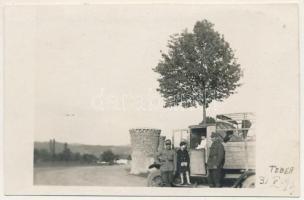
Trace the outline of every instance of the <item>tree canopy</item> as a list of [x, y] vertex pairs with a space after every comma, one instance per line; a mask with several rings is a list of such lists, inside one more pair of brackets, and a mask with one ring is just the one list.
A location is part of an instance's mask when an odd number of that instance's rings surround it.
[[116, 155], [110, 150], [106, 150], [108, 151], [103, 152], [101, 155], [102, 160], [106, 162], [109, 162], [111, 165], [114, 161], [114, 160], [118, 158], [117, 155]]
[[239, 81], [242, 75], [239, 63], [238, 64], [233, 51], [228, 42], [225, 41], [224, 36], [214, 30], [214, 25], [207, 20], [197, 21], [191, 33], [184, 29], [183, 33], [171, 35], [167, 45], [168, 49], [167, 53], [161, 52], [161, 58], [158, 64], [153, 70], [160, 74], [158, 91], [164, 99], [165, 103], [164, 107], [181, 106], [186, 108], [191, 107], [203, 106], [204, 110], [204, 121], [206, 118], [206, 114], [205, 110], [213, 100], [222, 101], [234, 93], [236, 88], [240, 85]]

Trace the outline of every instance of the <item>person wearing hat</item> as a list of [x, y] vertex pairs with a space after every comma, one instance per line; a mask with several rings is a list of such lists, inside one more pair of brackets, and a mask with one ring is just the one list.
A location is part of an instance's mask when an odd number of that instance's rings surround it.
[[164, 187], [168, 187], [172, 186], [174, 173], [175, 169], [175, 152], [171, 147], [171, 140], [167, 139], [165, 142], [165, 148], [161, 151], [156, 154], [156, 159], [155, 157], [156, 162], [160, 164], [160, 169], [162, 182]]
[[212, 144], [209, 150], [209, 155], [207, 163], [208, 171], [208, 183], [210, 187], [221, 187], [222, 171], [223, 166], [225, 161], [225, 150], [223, 145], [221, 141], [222, 141], [220, 133], [214, 132], [211, 135]]

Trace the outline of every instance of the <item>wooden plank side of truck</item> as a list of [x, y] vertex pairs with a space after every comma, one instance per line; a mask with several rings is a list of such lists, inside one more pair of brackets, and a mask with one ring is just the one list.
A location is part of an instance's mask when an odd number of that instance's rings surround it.
[[223, 144], [225, 148], [225, 164], [224, 166], [225, 178], [234, 178], [235, 180], [233, 187], [255, 187], [255, 163], [256, 145], [255, 122], [255, 116], [251, 113], [231, 113], [233, 114], [217, 115], [216, 118], [216, 131], [222, 135], [224, 140]]
[[248, 169], [255, 170], [255, 137], [254, 118], [253, 114], [249, 113], [236, 113], [234, 114], [218, 115], [216, 123], [216, 131], [221, 134], [223, 139], [223, 143], [226, 152], [224, 169], [237, 169], [250, 170]]

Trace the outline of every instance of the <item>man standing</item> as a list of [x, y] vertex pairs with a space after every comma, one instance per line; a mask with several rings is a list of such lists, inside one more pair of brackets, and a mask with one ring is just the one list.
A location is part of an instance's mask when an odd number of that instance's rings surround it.
[[212, 144], [209, 151], [209, 155], [207, 163], [208, 171], [208, 183], [210, 187], [221, 187], [222, 171], [225, 159], [225, 152], [223, 144], [221, 142], [221, 137], [219, 133], [213, 132], [211, 135]]
[[163, 183], [164, 188], [165, 187], [169, 187], [172, 186], [174, 172], [175, 170], [175, 151], [171, 149], [171, 139], [170, 141], [169, 139], [165, 141], [165, 148], [161, 151], [157, 153], [156, 158], [156, 163], [157, 161], [160, 165], [161, 178]]

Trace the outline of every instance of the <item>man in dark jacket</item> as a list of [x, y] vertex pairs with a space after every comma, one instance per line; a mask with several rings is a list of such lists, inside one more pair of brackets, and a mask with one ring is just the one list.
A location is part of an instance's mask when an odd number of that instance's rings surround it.
[[165, 143], [165, 147], [162, 151], [158, 152], [155, 159], [157, 164], [158, 162], [160, 165], [161, 178], [163, 183], [163, 186], [168, 187], [172, 186], [174, 172], [175, 170], [175, 161], [176, 157], [175, 152], [172, 148], [171, 150], [171, 140], [166, 140]]
[[211, 135], [212, 144], [209, 150], [209, 155], [207, 163], [208, 171], [208, 183], [210, 187], [221, 187], [222, 171], [225, 159], [225, 152], [223, 144], [221, 142], [221, 137], [219, 133], [213, 132]]

